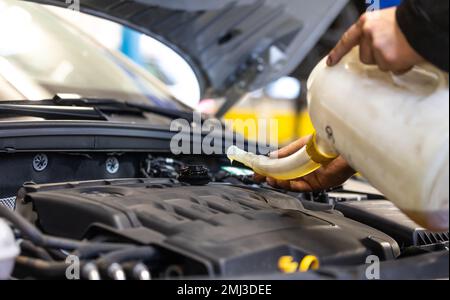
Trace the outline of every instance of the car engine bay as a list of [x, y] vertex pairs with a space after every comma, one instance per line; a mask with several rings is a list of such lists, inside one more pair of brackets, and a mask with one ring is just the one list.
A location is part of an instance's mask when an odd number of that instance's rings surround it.
[[[294, 273], [282, 266], [281, 260], [287, 257], [296, 262], [311, 256], [317, 258], [317, 265], [311, 264], [305, 271], [322, 272], [321, 276], [334, 277], [328, 270], [357, 267], [366, 264], [367, 257], [375, 256], [383, 262], [395, 262], [401, 259], [417, 259], [423, 262], [422, 256], [438, 254], [448, 260], [448, 232], [434, 233], [422, 229], [381, 196], [350, 191], [341, 188], [321, 193], [294, 193], [275, 190], [266, 185], [253, 182], [251, 171], [232, 165], [223, 156], [173, 156], [162, 153], [87, 153], [1, 153], [0, 166], [2, 170], [0, 205], [16, 212], [39, 229], [46, 238], [30, 235], [21, 240], [21, 255], [17, 258], [12, 278], [64, 279], [68, 254], [76, 255], [82, 262], [82, 279], [112, 279], [231, 278], [271, 276]], [[448, 276], [448, 268], [440, 273], [425, 276]]]
[[[0, 38], [0, 55], [0, 280], [149, 280], [186, 281], [361, 280], [449, 280], [449, 232], [433, 232], [418, 225], [404, 213], [438, 212], [437, 217], [448, 214], [448, 127], [438, 120], [449, 117], [435, 107], [448, 104], [448, 75], [423, 68], [418, 79], [381, 74], [379, 68], [366, 69], [359, 54], [328, 68], [324, 59], [364, 11], [370, 11], [377, 1], [236, 0], [184, 1], [138, 0], [124, 1], [0, 0]], [[341, 186], [318, 192], [296, 192], [273, 188], [269, 183], [257, 181], [252, 170], [278, 180], [313, 175], [322, 187], [320, 172], [339, 156], [348, 162], [349, 178], [356, 170], [360, 172]], [[309, 140], [298, 152], [303, 155], [270, 159], [268, 153], [314, 132]], [[233, 147], [278, 167], [263, 173], [256, 165], [225, 154]], [[411, 97], [412, 86], [433, 87], [440, 103], [429, 105], [419, 97]], [[113, 47], [102, 43], [106, 33], [111, 34]], [[71, 12], [93, 19], [72, 19]], [[423, 143], [394, 147], [415, 140]], [[244, 124], [241, 131], [231, 121]], [[329, 172], [332, 179], [340, 178], [337, 173]], [[286, 93], [277, 96], [277, 86]], [[422, 118], [430, 113], [440, 117]], [[171, 291], [158, 284], [165, 294]], [[421, 110], [411, 106], [413, 99]], [[260, 131], [253, 138], [249, 131]]]

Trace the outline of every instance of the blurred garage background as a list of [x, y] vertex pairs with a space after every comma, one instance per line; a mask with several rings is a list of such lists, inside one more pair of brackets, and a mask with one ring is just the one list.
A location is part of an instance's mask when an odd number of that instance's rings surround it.
[[[278, 120], [278, 127], [284, 129], [278, 133], [278, 145], [284, 145], [300, 137], [310, 134], [313, 130], [306, 108], [306, 100], [305, 85], [308, 76], [317, 62], [327, 54], [337, 42], [339, 38], [352, 23], [366, 10], [378, 6], [383, 8], [400, 4], [401, 0], [351, 0], [316, 46], [297, 69], [288, 77], [284, 77], [260, 90], [255, 91], [247, 95], [225, 115], [225, 119], [240, 120], [257, 119]], [[99, 43], [110, 49], [118, 50], [146, 69], [169, 86], [174, 95], [188, 105], [201, 112], [212, 114], [220, 108], [221, 99], [200, 99], [200, 87], [194, 72], [186, 61], [171, 49], [154, 39], [112, 22], [61, 8], [50, 7], [48, 8], [86, 33]], [[251, 136], [255, 133], [242, 132], [249, 140], [256, 140], [258, 136]]]

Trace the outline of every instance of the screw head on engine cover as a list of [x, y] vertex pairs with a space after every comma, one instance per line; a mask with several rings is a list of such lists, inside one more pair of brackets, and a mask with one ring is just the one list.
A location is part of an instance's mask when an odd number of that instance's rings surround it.
[[40, 153], [41, 154], [37, 154], [33, 159], [32, 165], [34, 170], [37, 172], [41, 172], [45, 170], [47, 167], [49, 162], [48, 157], [46, 154]]
[[110, 156], [112, 157], [108, 157], [105, 164], [106, 168], [106, 171], [110, 174], [115, 174], [119, 171], [120, 165], [119, 161], [116, 157]]

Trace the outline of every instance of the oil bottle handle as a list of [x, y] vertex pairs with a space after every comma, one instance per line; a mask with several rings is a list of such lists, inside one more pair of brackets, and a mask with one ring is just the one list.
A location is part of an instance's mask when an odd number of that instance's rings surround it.
[[428, 78], [433, 81], [436, 82], [436, 86], [448, 86], [448, 74], [442, 71], [433, 65], [429, 63], [424, 63], [414, 67], [413, 69], [406, 73], [401, 75], [398, 75], [391, 72], [392, 79], [397, 85], [404, 86], [411, 84], [411, 80], [410, 76], [422, 76]]

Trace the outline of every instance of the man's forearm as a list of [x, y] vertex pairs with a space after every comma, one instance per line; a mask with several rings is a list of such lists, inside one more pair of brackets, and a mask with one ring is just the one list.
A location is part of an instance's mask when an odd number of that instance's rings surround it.
[[404, 0], [397, 10], [397, 20], [400, 27], [411, 45], [423, 58], [440, 68], [448, 72], [449, 70], [449, 4], [449, 0]]

